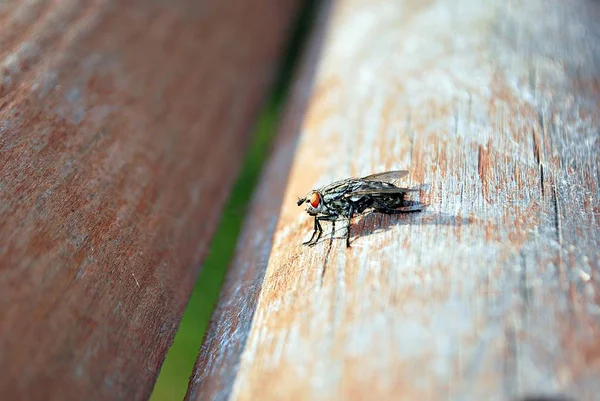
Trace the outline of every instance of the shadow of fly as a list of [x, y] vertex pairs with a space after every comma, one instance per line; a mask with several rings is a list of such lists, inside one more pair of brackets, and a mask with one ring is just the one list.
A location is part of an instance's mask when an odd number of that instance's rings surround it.
[[423, 210], [421, 204], [405, 200], [405, 196], [408, 192], [419, 191], [419, 189], [402, 188], [395, 185], [398, 180], [408, 175], [408, 171], [398, 170], [374, 174], [360, 178], [350, 178], [334, 182], [323, 187], [310, 191], [306, 197], [298, 199], [297, 203], [298, 207], [306, 203], [306, 212], [314, 218], [314, 229], [310, 240], [302, 243], [313, 247], [318, 241], [323, 231], [320, 221], [332, 221], [332, 233], [335, 232], [335, 220], [347, 219], [346, 246], [350, 248], [350, 222], [353, 216], [363, 213], [367, 210], [385, 214], [396, 214]]

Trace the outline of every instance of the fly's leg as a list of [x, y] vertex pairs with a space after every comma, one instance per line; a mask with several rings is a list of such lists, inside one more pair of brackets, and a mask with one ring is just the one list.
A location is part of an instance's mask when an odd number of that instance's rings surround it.
[[400, 208], [394, 209], [389, 207], [383, 203], [379, 202], [375, 202], [373, 206], [375, 211], [382, 213], [389, 214], [396, 214], [421, 211], [422, 209], [422, 205], [417, 203], [412, 205], [412, 203]]
[[421, 203], [416, 201], [404, 201], [403, 204], [405, 205], [398, 209], [402, 212], [419, 212], [423, 210], [427, 205]]
[[[332, 223], [332, 233], [331, 235], [333, 239], [333, 237], [335, 229], [335, 222], [338, 218], [340, 216], [334, 215], [330, 216], [321, 216], [318, 218], [320, 222], [321, 221], [331, 221]], [[316, 241], [315, 239], [315, 244], [317, 240], [318, 242], [318, 237]]]
[[419, 212], [423, 210], [423, 206], [419, 205], [414, 205], [412, 206], [407, 206], [400, 209], [399, 208], [399, 212], [403, 213], [414, 212]]
[[331, 239], [333, 242], [333, 238], [335, 233], [335, 220], [332, 220], [332, 226], [331, 235]]
[[[318, 217], [314, 217], [314, 231], [309, 241], [303, 242], [303, 245], [307, 245], [312, 246], [316, 243], [321, 235], [322, 231], [322, 228], [319, 222], [319, 221]], [[315, 241], [313, 243], [313, 239], [318, 232], [318, 235]]]
[[317, 218], [319, 217], [315, 218], [315, 225], [318, 229], [318, 231], [317, 236], [313, 242], [309, 244], [309, 246], [313, 246], [317, 243], [321, 236], [323, 231], [322, 227], [320, 223], [321, 218]]
[[[312, 237], [309, 241], [302, 243], [304, 244], [312, 247], [312, 246], [316, 245], [322, 234], [323, 230], [320, 221], [331, 221], [333, 224], [333, 228], [335, 225], [335, 220], [339, 217], [337, 216], [330, 216], [327, 215], [323, 216], [315, 217], [315, 226]], [[316, 233], [317, 237], [315, 239], [314, 237]]]
[[346, 246], [347, 248], [350, 247], [350, 230], [351, 222], [354, 212], [354, 204], [352, 203], [351, 202], [350, 206], [348, 218], [347, 229], [346, 242]]
[[[322, 216], [318, 217], [318, 220], [321, 221], [331, 221], [332, 223], [332, 233], [331, 235], [333, 240], [333, 237], [335, 229], [335, 221], [337, 220], [338, 216], [336, 215], [333, 216], [329, 216], [325, 215], [327, 216]], [[316, 244], [316, 243], [320, 237], [322, 230], [321, 231], [321, 232], [313, 244], [311, 244], [311, 246]]]

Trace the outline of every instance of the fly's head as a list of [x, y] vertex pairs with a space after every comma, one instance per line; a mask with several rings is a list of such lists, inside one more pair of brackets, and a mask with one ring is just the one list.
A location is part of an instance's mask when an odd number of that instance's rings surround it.
[[301, 198], [297, 201], [297, 205], [300, 206], [306, 202], [306, 209], [307, 213], [313, 216], [321, 212], [323, 208], [323, 199], [321, 194], [317, 191], [311, 191], [305, 198]]

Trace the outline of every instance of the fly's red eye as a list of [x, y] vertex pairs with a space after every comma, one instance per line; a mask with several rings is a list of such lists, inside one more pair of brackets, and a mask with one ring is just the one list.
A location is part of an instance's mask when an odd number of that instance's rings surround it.
[[318, 208], [319, 205], [321, 200], [319, 193], [315, 192], [313, 192], [310, 199], [310, 203], [313, 208]]

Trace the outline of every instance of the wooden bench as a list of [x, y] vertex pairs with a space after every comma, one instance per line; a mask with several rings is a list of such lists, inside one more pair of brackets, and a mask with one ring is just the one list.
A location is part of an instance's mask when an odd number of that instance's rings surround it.
[[[399, 1], [323, 0], [295, 77], [271, 152], [245, 217], [244, 227], [190, 380], [186, 400], [468, 400], [600, 400], [600, 3], [595, 1], [407, 0]], [[147, 400], [172, 341], [245, 151], [256, 115], [267, 95], [300, 4], [300, 0], [127, 2], [40, 1], [0, 3], [0, 398], [10, 400]], [[429, 205], [423, 212], [392, 216], [369, 214], [353, 219], [351, 247], [346, 249], [341, 222], [332, 239], [326, 222], [323, 237], [314, 248], [300, 245], [311, 235], [312, 220], [295, 201], [312, 189], [338, 179], [394, 169], [411, 171], [402, 184], [422, 188], [414, 197]]]

